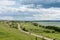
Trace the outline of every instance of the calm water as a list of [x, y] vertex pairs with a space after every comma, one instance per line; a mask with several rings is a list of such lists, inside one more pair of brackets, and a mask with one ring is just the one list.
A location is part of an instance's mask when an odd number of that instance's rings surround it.
[[56, 26], [60, 27], [60, 22], [36, 22], [39, 23], [40, 25], [49, 26]]

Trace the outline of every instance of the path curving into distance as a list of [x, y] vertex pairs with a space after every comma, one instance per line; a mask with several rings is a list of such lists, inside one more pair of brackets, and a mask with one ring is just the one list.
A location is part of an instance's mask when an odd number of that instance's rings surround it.
[[21, 29], [21, 25], [18, 23], [17, 22], [18, 26], [18, 30], [19, 30], [27, 34], [29, 34], [33, 36], [40, 37], [38, 38], [43, 38], [47, 40], [54, 40], [50, 38], [49, 38], [39, 35], [33, 33], [27, 32]]

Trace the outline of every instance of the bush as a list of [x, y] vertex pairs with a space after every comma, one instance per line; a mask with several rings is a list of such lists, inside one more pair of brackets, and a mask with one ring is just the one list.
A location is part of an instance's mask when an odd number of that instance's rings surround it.
[[39, 27], [42, 27], [42, 25], [39, 25]]
[[50, 33], [52, 33], [48, 30], [44, 30], [43, 32]]
[[38, 26], [38, 24], [37, 23], [33, 23], [34, 26]]
[[59, 32], [60, 32], [60, 27], [50, 26], [46, 26], [47, 29], [51, 29], [56, 31]]
[[15, 25], [11, 25], [11, 28], [15, 28], [17, 29], [19, 28]]
[[17, 25], [18, 24], [12, 23], [8, 25], [12, 28], [14, 28], [18, 29]]
[[28, 29], [27, 31], [25, 27], [21, 29], [23, 29], [23, 30], [28, 32]]
[[55, 31], [52, 31], [52, 33], [55, 33]]

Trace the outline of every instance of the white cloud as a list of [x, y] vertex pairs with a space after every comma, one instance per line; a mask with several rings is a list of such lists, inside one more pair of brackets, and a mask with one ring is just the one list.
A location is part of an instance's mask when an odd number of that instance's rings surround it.
[[[35, 20], [53, 20], [60, 19], [60, 8], [54, 8], [54, 7], [46, 9], [44, 8], [35, 9], [31, 8], [23, 7], [19, 10], [21, 11], [21, 9], [24, 13], [25, 11], [30, 12], [34, 12], [32, 13], [39, 12], [35, 14], [33, 14]], [[32, 19], [33, 17], [32, 18], [30, 17], [26, 17]]]
[[8, 15], [8, 12], [17, 12], [17, 8], [7, 7], [0, 7], [0, 14], [7, 13]]
[[5, 17], [0, 17], [0, 20], [14, 20], [14, 18], [10, 16], [3, 16]]
[[3, 13], [11, 12], [15, 12], [17, 9], [15, 7], [11, 7], [9, 6], [14, 6], [14, 4], [17, 8], [18, 3], [16, 1], [10, 0], [0, 0], [0, 14]]
[[[37, 5], [37, 8], [33, 8], [36, 6], [32, 4], [30, 5], [21, 5], [21, 6], [16, 8], [14, 7], [8, 7], [13, 5], [17, 6], [15, 5], [20, 5], [16, 3], [18, 2], [10, 0], [2, 0], [4, 1], [0, 0], [0, 14], [7, 13], [8, 14], [10, 12], [14, 13], [14, 12], [18, 13], [19, 12], [23, 12], [27, 13], [28, 11], [29, 15], [32, 14], [34, 16], [32, 17], [26, 17], [26, 21], [27, 19], [31, 20], [29, 19], [40, 20], [49, 20], [60, 19], [60, 8], [53, 8], [55, 7], [44, 9], [46, 8], [42, 8], [42, 5]], [[7, 16], [5, 17], [0, 17], [0, 19], [5, 20], [5, 19], [8, 20], [14, 20], [14, 18], [12, 17]], [[30, 0], [30, 2], [33, 2], [31, 3], [36, 2], [43, 2], [45, 0]], [[52, 3], [56, 1], [56, 0], [46, 0], [47, 3], [51, 3], [50, 2]], [[57, 2], [59, 2], [60, 0], [57, 0]], [[34, 13], [37, 12], [36, 14]], [[26, 1], [28, 0], [24, 0]], [[28, 1], [28, 3], [29, 3], [29, 2]], [[32, 13], [29, 13], [30, 12]], [[21, 20], [22, 20], [22, 19], [21, 18]]]
[[0, 6], [7, 6], [16, 5], [16, 1], [15, 1], [3, 0], [5, 1], [0, 1]]
[[40, 15], [34, 15], [35, 19], [38, 20], [58, 20], [55, 18], [59, 18], [60, 19], [58, 16], [59, 15], [56, 15], [52, 14], [54, 15], [50, 14], [44, 14]]
[[[26, 17], [26, 19], [33, 19], [34, 18], [36, 20], [53, 20], [60, 19], [60, 8], [54, 8], [54, 7], [46, 9], [44, 8], [38, 8], [40, 9], [33, 8], [29, 8], [25, 6], [22, 6], [18, 8], [5, 7], [3, 8], [5, 9], [0, 9], [1, 11], [5, 13], [10, 12], [17, 12], [15, 13], [22, 12], [27, 12], [25, 13], [30, 12], [32, 12], [29, 14], [31, 14], [35, 17]], [[34, 13], [37, 12], [36, 14]], [[8, 9], [7, 10], [7, 8], [8, 8]]]
[[45, 9], [44, 8], [37, 11], [41, 11], [39, 12], [43, 14], [39, 14], [33, 15], [36, 19], [37, 20], [59, 20], [60, 18], [60, 9], [56, 8], [53, 8]]

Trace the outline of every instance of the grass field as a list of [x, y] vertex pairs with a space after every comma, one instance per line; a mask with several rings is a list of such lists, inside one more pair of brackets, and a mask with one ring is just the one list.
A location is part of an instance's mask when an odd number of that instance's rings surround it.
[[[0, 22], [0, 40], [36, 40], [36, 37], [34, 36], [29, 35], [31, 34], [26, 34], [17, 29], [17, 25], [15, 24], [18, 22]], [[45, 37], [48, 37], [54, 39], [52, 38], [56, 38], [56, 40], [60, 40], [60, 32], [56, 32], [56, 30], [55, 33], [50, 33], [44, 32], [47, 30], [51, 32], [55, 30], [53, 30], [47, 29], [41, 27], [35, 26], [34, 26], [32, 22], [19, 22], [21, 25], [23, 29], [24, 27], [26, 31], [39, 35], [41, 35]], [[37, 38], [37, 40], [43, 40], [41, 38]], [[12, 24], [12, 25], [9, 24], [13, 23]], [[10, 26], [11, 26], [11, 27], [10, 28]]]
[[[26, 34], [22, 32], [17, 29], [9, 27], [9, 25], [8, 25], [4, 22], [0, 22], [0, 40], [36, 40], [36, 39], [36, 37], [32, 36], [28, 34]], [[39, 38], [37, 38], [38, 40], [42, 40]]]
[[60, 40], [60, 32], [56, 32], [56, 30], [55, 33], [48, 33], [43, 31], [47, 30], [51, 32], [55, 30], [53, 30], [47, 29], [41, 27], [35, 26], [30, 22], [25, 23], [27, 22], [22, 22], [21, 24], [23, 28], [25, 28], [27, 31], [40, 35], [54, 39], [55, 38], [57, 39], [55, 40]]

